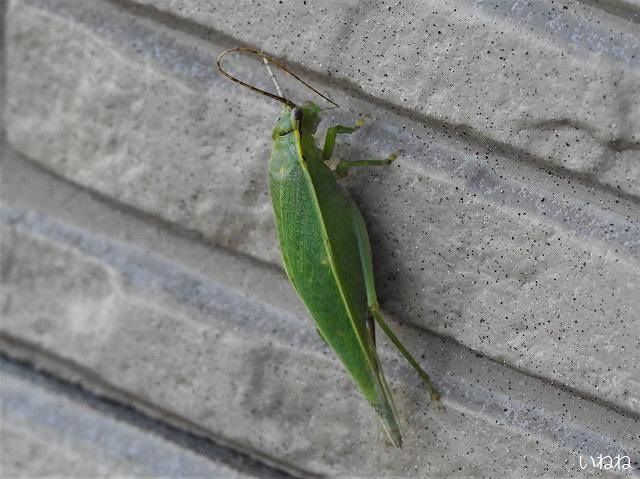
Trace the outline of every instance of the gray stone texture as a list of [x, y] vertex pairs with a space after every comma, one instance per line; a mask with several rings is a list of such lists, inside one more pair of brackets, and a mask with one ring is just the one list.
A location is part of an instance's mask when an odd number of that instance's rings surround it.
[[[291, 474], [476, 477], [565, 476], [590, 474], [576, 467], [576, 454], [631, 450], [639, 459], [640, 373], [640, 54], [639, 5], [636, 1], [535, 2], [287, 2], [266, 7], [243, 1], [18, 0], [10, 2], [6, 19], [6, 94], [4, 118], [10, 152], [2, 155], [2, 347], [46, 369], [60, 363], [56, 373], [135, 406], [164, 421], [197, 432]], [[278, 56], [344, 107], [328, 111], [320, 128], [364, 118], [366, 127], [337, 141], [336, 157], [359, 160], [401, 152], [392, 168], [355, 171], [345, 182], [363, 211], [370, 229], [380, 299], [412, 351], [416, 351], [445, 393], [442, 412], [429, 405], [414, 375], [384, 343], [382, 355], [405, 422], [407, 448], [400, 452], [387, 448], [373, 418], [328, 350], [324, 348], [282, 272], [267, 187], [270, 134], [279, 106], [222, 78], [214, 69], [215, 58], [224, 48], [249, 44]], [[269, 89], [268, 77], [259, 62], [230, 55], [225, 63], [241, 77]], [[306, 99], [310, 93], [285, 80], [284, 86], [295, 99]]]
[[[638, 200], [614, 195], [561, 173], [554, 174], [516, 160], [512, 148], [497, 152], [478, 143], [471, 133], [458, 135], [373, 106], [364, 99], [351, 102], [373, 117], [370, 127], [354, 136], [338, 153], [355, 158], [403, 149], [403, 157], [389, 171], [358, 171], [350, 186], [371, 225], [381, 298], [387, 307], [402, 318], [451, 337], [476, 350], [638, 413], [640, 396], [638, 349], [637, 316], [639, 305], [638, 231]], [[183, 32], [187, 27], [175, 30], [102, 2], [88, 6], [73, 1], [12, 3], [9, 31], [9, 140], [16, 148], [55, 172], [107, 196], [202, 235], [210, 243], [275, 264], [280, 262], [266, 186], [269, 135], [276, 109], [271, 103], [217, 76], [211, 64], [223, 45]], [[338, 120], [354, 121], [347, 114]]]
[[317, 337], [281, 272], [169, 233], [161, 227], [113, 209], [79, 189], [68, 186], [14, 157], [3, 166], [17, 185], [28, 179], [33, 192], [13, 195], [0, 212], [3, 231], [2, 346], [12, 356], [48, 369], [188, 430], [204, 434], [297, 476], [316, 474], [353, 477], [492, 476], [581, 477], [598, 471], [578, 469], [578, 455], [623, 454], [636, 458], [640, 451], [638, 421], [485, 358], [453, 342], [401, 324], [392, 317], [392, 324], [408, 347], [424, 361], [443, 393], [442, 407], [434, 407], [414, 371], [383, 340], [379, 351], [404, 422], [405, 446], [401, 451], [387, 445], [372, 410], [357, 393], [335, 357]]
[[2, 418], [0, 429], [2, 440], [2, 454], [0, 458], [0, 476], [9, 478], [60, 477], [73, 478], [106, 477], [212, 477], [247, 478], [260, 476], [245, 474], [221, 463], [216, 463], [165, 440], [156, 434], [142, 431], [124, 421], [111, 417], [96, 409], [45, 387], [19, 373], [19, 369], [5, 366], [0, 374], [1, 387], [0, 394]]
[[[528, 159], [566, 169], [636, 196], [640, 195], [640, 166], [637, 161], [640, 148], [640, 100], [640, 73], [640, 38], [637, 25], [626, 12], [607, 14], [591, 5], [574, 2], [537, 1], [445, 2], [440, 0], [391, 2], [282, 2], [271, 8], [246, 0], [211, 2], [204, 0], [136, 0], [276, 54], [319, 73], [329, 73], [336, 83], [402, 109], [421, 122], [446, 124], [487, 142], [491, 146], [507, 146], [513, 158]], [[640, 8], [637, 4], [629, 6], [637, 12]]]

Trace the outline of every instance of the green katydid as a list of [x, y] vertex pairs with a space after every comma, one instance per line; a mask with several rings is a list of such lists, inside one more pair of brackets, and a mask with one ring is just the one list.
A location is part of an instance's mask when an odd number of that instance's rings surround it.
[[[432, 401], [440, 397], [429, 377], [388, 326], [380, 313], [375, 288], [370, 242], [364, 220], [356, 204], [337, 181], [353, 167], [387, 165], [395, 159], [394, 154], [383, 160], [341, 161], [333, 171], [326, 164], [332, 154], [337, 134], [354, 133], [363, 123], [351, 127], [338, 125], [328, 128], [323, 149], [317, 147], [313, 136], [320, 121], [320, 108], [310, 101], [299, 106], [284, 97], [268, 64], [276, 66], [334, 105], [338, 105], [287, 69], [284, 65], [257, 50], [246, 48], [234, 48], [221, 53], [217, 60], [218, 69], [228, 78], [246, 87], [279, 101], [284, 105], [272, 134], [274, 143], [269, 166], [270, 191], [283, 261], [287, 276], [313, 318], [322, 339], [334, 350], [358, 388], [381, 418], [384, 429], [393, 444], [401, 448], [402, 440], [396, 409], [376, 352], [375, 323], [379, 325], [392, 342], [418, 373], [430, 390]], [[231, 52], [248, 52], [262, 58], [276, 87], [278, 95], [257, 88], [230, 75], [220, 66], [223, 56]]]

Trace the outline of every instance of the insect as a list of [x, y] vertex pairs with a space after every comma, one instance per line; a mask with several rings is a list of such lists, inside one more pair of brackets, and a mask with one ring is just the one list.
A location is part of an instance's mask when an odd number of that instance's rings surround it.
[[[336, 103], [305, 82], [279, 62], [257, 50], [249, 48], [234, 48], [222, 52], [216, 61], [220, 72], [228, 78], [250, 89], [284, 103], [272, 134], [273, 144], [269, 169], [270, 191], [282, 257], [287, 276], [315, 322], [319, 335], [335, 352], [358, 388], [380, 417], [385, 431], [392, 444], [401, 448], [402, 439], [397, 412], [376, 351], [375, 323], [380, 327], [420, 376], [430, 391], [432, 400], [439, 400], [439, 395], [429, 377], [388, 326], [380, 312], [375, 288], [371, 249], [367, 229], [359, 208], [337, 181], [345, 176], [352, 167], [389, 165], [395, 158], [394, 154], [383, 160], [340, 161], [332, 171], [327, 164], [332, 155], [337, 135], [354, 133], [363, 123], [347, 126], [338, 125], [328, 128], [322, 150], [317, 146], [314, 138], [320, 119], [321, 108], [311, 102], [298, 105], [284, 97], [269, 65], [273, 65], [296, 79], [321, 97], [337, 107]], [[222, 58], [230, 52], [246, 52], [261, 57], [276, 87], [277, 95], [257, 88], [227, 73], [221, 66]]]

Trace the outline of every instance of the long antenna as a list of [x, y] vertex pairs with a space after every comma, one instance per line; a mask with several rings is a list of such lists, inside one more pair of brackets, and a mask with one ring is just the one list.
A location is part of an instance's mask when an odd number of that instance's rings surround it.
[[[259, 51], [251, 48], [241, 47], [224, 50], [218, 57], [216, 62], [217, 66], [221, 73], [231, 80], [240, 84], [252, 90], [281, 102], [293, 109], [296, 105], [291, 101], [283, 96], [277, 83], [275, 82], [279, 95], [274, 94], [264, 90], [262, 90], [231, 75], [224, 70], [221, 65], [222, 58], [227, 54], [233, 52], [249, 52], [269, 62], [297, 80], [321, 97], [335, 106], [339, 108], [339, 105], [306, 82], [279, 62]], [[273, 79], [275, 79], [269, 67], [268, 68]]]
[[267, 59], [263, 57], [263, 62], [272, 80], [277, 91], [279, 96], [283, 97], [283, 94], [279, 84], [276, 78], [275, 77]]

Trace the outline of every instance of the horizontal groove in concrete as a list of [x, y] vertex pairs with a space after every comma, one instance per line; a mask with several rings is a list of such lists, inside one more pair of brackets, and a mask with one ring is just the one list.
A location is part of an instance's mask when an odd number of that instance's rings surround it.
[[[247, 2], [210, 5], [193, 0], [176, 5], [154, 0], [116, 1], [117, 5], [158, 22], [206, 37], [222, 34], [278, 54], [283, 48], [274, 38], [299, 35], [286, 50], [288, 60], [320, 72], [329, 70], [321, 80], [326, 84], [328, 75], [344, 89], [367, 94], [389, 103], [423, 113], [420, 121], [453, 125], [490, 147], [496, 144], [511, 145], [542, 164], [562, 166], [605, 184], [633, 190], [633, 184], [612, 180], [607, 173], [616, 151], [640, 149], [637, 133], [631, 127], [624, 133], [610, 137], [606, 128], [637, 123], [637, 114], [621, 119], [631, 111], [617, 104], [620, 90], [603, 91], [628, 75], [632, 76], [640, 63], [640, 43], [633, 23], [629, 24], [623, 16], [613, 17], [585, 4], [558, 5], [552, 1], [459, 3], [454, 8], [443, 2], [406, 2], [384, 11], [375, 1], [346, 6], [339, 2], [326, 8], [340, 28], [329, 28], [319, 39], [295, 25], [313, 12], [301, 6], [286, 12], [290, 31], [277, 13], [266, 14], [247, 25], [233, 17], [244, 18], [258, 8]], [[596, 83], [603, 78], [588, 67], [603, 58], [626, 66], [600, 89], [609, 102], [595, 107], [604, 99], [591, 94], [589, 81], [554, 96], [557, 87], [583, 77]], [[446, 66], [445, 81], [418, 65], [435, 58], [433, 69], [437, 70], [440, 62]], [[537, 78], [535, 94], [526, 80], [540, 71], [548, 72], [546, 76]], [[551, 152], [542, 145], [558, 138], [558, 134], [565, 139]], [[468, 96], [474, 97], [474, 91], [465, 90], [466, 84], [473, 85], [483, 102], [469, 102]], [[455, 97], [450, 106], [431, 106], [447, 95]], [[579, 92], [586, 94], [562, 108], [555, 107]], [[423, 84], [438, 83], [431, 96]], [[552, 97], [557, 98], [541, 110], [535, 107]], [[483, 84], [486, 76], [496, 81], [488, 89]], [[375, 66], [379, 63], [390, 69], [383, 75]], [[595, 154], [597, 143], [610, 154]], [[415, 65], [414, 75], [398, 73]], [[576, 148], [576, 141], [591, 145], [584, 149]], [[619, 70], [610, 65], [601, 67], [600, 71]], [[587, 114], [581, 111], [588, 103], [593, 109]], [[142, 4], [151, 8], [139, 9], [130, 4]], [[514, 107], [517, 113], [508, 116], [504, 113]], [[627, 95], [638, 95], [632, 85]], [[271, 35], [271, 31], [284, 30], [281, 35]], [[527, 66], [525, 58], [538, 59]], [[632, 165], [627, 164], [632, 175], [637, 175]], [[424, 94], [416, 101], [416, 89]], [[530, 95], [540, 96], [532, 103]], [[491, 65], [485, 73], [483, 63]], [[467, 52], [472, 44], [474, 55]], [[484, 124], [475, 120], [485, 117]], [[565, 69], [576, 73], [566, 75]]]
[[[107, 11], [98, 6], [85, 10], [74, 4], [74, 0], [57, 0], [43, 4], [40, 0], [26, 0], [35, 6], [86, 25], [103, 36], [105, 40], [120, 48], [144, 49], [144, 53], [198, 90], [207, 91], [213, 80], [213, 60], [221, 50], [234, 46], [250, 46], [260, 49], [264, 47], [231, 35], [193, 18], [187, 8], [175, 11], [173, 6], [150, 0], [103, 0], [106, 4], [116, 6], [114, 13], [119, 12], [123, 18], [109, 26], [97, 19], [105, 16]], [[453, 135], [477, 149], [487, 150], [502, 155], [509, 161], [530, 163], [555, 174], [572, 176], [572, 180], [606, 191], [610, 194], [638, 204], [640, 196], [626, 188], [598, 179], [597, 175], [613, 168], [608, 160], [584, 169], [564, 166], [526, 148], [501, 139], [492, 134], [459, 121], [446, 120], [442, 114], [429, 115], [396, 102], [370, 93], [345, 77], [323, 73], [303, 63], [290, 63], [300, 73], [322, 85], [331, 86], [334, 96], [344, 98], [343, 104], [352, 112], [365, 113], [376, 110], [377, 114], [391, 113], [403, 123], [408, 121], [444, 131], [444, 137]], [[536, 3], [533, 14], [524, 5], [497, 2], [496, 6], [485, 1], [481, 9], [490, 17], [503, 18], [513, 16], [513, 23], [543, 29], [552, 37], [558, 36], [574, 46], [602, 49], [606, 41], [613, 38], [608, 31], [592, 31], [585, 24], [585, 15], [576, 14], [562, 23], [548, 17], [540, 1]], [[509, 128], [528, 128], [562, 132], [566, 129], [586, 132], [611, 151], [612, 157], [624, 150], [640, 151], [640, 141], [636, 139], [606, 139], [583, 121], [566, 117], [546, 119], [527, 118], [510, 123]], [[156, 49], [151, 42], [164, 43], [159, 36], [145, 34], [145, 28], [153, 30], [159, 28], [199, 41], [198, 48], [180, 48], [171, 41]], [[614, 57], [619, 56], [631, 66], [640, 64], [640, 39], [635, 38], [633, 45], [623, 42], [601, 53]], [[125, 28], [120, 24], [125, 16], [139, 20]], [[202, 53], [196, 50], [206, 50], [207, 46], [214, 51], [202, 62]], [[235, 95], [240, 93], [236, 87], [229, 89]], [[629, 160], [629, 170], [633, 176], [633, 166]], [[102, 11], [98, 17], [95, 10]]]
[[[340, 151], [357, 158], [393, 150], [401, 145], [406, 149], [395, 173], [354, 177], [349, 184], [371, 223], [372, 238], [382, 258], [377, 265], [383, 301], [404, 322], [452, 336], [467, 347], [429, 333], [415, 348], [431, 347], [439, 353], [425, 362], [449, 366], [445, 349], [459, 350], [470, 363], [469, 349], [478, 349], [504, 362], [530, 376], [540, 376], [536, 383], [591, 404], [588, 415], [604, 410], [638, 422], [637, 355], [634, 288], [638, 283], [640, 240], [638, 197], [598, 183], [590, 175], [542, 165], [539, 158], [519, 148], [491, 140], [465, 127], [419, 115], [336, 81], [330, 94], [368, 116], [367, 145], [357, 139]], [[256, 332], [278, 344], [291, 337], [290, 350], [305, 349], [309, 355], [325, 355], [313, 332], [300, 327], [304, 313], [277, 268], [277, 248], [269, 221], [252, 230], [252, 219], [269, 217], [266, 195], [251, 208], [232, 237], [208, 229], [206, 214], [202, 223], [182, 224], [192, 211], [176, 211], [200, 185], [187, 184], [183, 199], [176, 195], [175, 203], [135, 204], [150, 193], [144, 188], [104, 189], [105, 173], [90, 177], [91, 161], [102, 158], [101, 153], [80, 155], [65, 168], [51, 162], [45, 153], [35, 152], [32, 158], [77, 183], [130, 204], [116, 210], [125, 217], [149, 219], [158, 230], [105, 229], [88, 221], [75, 227], [78, 218], [101, 218], [113, 205], [87, 213], [84, 190], [71, 191], [47, 212], [49, 197], [39, 190], [2, 210], [11, 231], [21, 228], [24, 237], [43, 241], [60, 255], [68, 249], [80, 257], [89, 257], [141, 297], [161, 295], [170, 315], [174, 308], [197, 309], [241, 329], [249, 322], [255, 323]], [[272, 107], [211, 75], [214, 50], [236, 43], [233, 37], [157, 11], [125, 1], [116, 0], [84, 6], [73, 2], [30, 2], [57, 19], [51, 24], [64, 25], [124, 64], [140, 63], [154, 74], [147, 76], [172, 83], [167, 96], [186, 91], [194, 97], [223, 93], [243, 108], [254, 105], [253, 115], [269, 117]], [[469, 297], [476, 302], [494, 294], [498, 300], [515, 298], [514, 304], [532, 305], [530, 310], [497, 306], [486, 311], [492, 330], [475, 329], [473, 313], [460, 322], [468, 303], [449, 308], [447, 295], [475, 289], [476, 282], [487, 280], [487, 289]], [[489, 394], [485, 389], [471, 400], [457, 400], [468, 396], [467, 385], [441, 377], [454, 408], [487, 421], [483, 408]], [[585, 440], [595, 450], [615, 442], [619, 430], [612, 428], [601, 441], [593, 437], [600, 424], [569, 420], [562, 431]], [[485, 254], [485, 245], [495, 245], [495, 232], [514, 228], [515, 247], [533, 263], [519, 265], [509, 248], [490, 250], [484, 261], [464, 259], [464, 252]], [[211, 244], [226, 247], [225, 251], [208, 249], [203, 243], [168, 239], [151, 257], [146, 254], [174, 223], [193, 231]], [[256, 167], [267, 158], [241, 158], [246, 171], [237, 177], [262, 185], [245, 191], [242, 200], [264, 195], [263, 169]], [[176, 154], [162, 171], [171, 181], [158, 187], [167, 191], [182, 172], [193, 173], [188, 162], [172, 162]], [[505, 287], [491, 271], [515, 262], [518, 267], [507, 272], [523, 276], [521, 285]], [[269, 130], [270, 122], [240, 113], [234, 121], [251, 132]], [[559, 326], [525, 337], [520, 329], [548, 319], [556, 325], [556, 311], [564, 315]], [[559, 438], [545, 427], [535, 433], [567, 448], [578, 442]], [[55, 190], [63, 188], [58, 180], [37, 184], [35, 169], [25, 174], [26, 181]], [[633, 142], [616, 140], [607, 147], [629, 153], [638, 148]], [[559, 287], [565, 297], [558, 299], [547, 274], [570, 283]], [[535, 125], [543, 129], [573, 127], [573, 122], [553, 121]], [[31, 155], [32, 138], [29, 134], [13, 144]], [[434, 222], [421, 236], [411, 223], [423, 219]], [[259, 240], [238, 247], [238, 239], [246, 239], [247, 224]], [[328, 121], [352, 122], [352, 115], [340, 111]], [[414, 270], [426, 260], [435, 270], [421, 275]], [[524, 415], [529, 425], [544, 422], [543, 415]], [[425, 251], [416, 253], [396, 245], [425, 245]], [[439, 201], [451, 202], [447, 215], [437, 212]], [[257, 269], [265, 272], [261, 281], [244, 278]], [[624, 48], [604, 54], [633, 59]], [[458, 239], [467, 230], [477, 250]], [[570, 288], [573, 280], [578, 284], [572, 299], [585, 302], [573, 307]], [[516, 313], [523, 315], [522, 323], [503, 322]], [[379, 192], [398, 194], [397, 198], [381, 201]], [[200, 254], [185, 255], [181, 248], [200, 248]], [[580, 328], [596, 335], [581, 342]], [[237, 252], [259, 258], [263, 264], [237, 256]], [[144, 168], [154, 160], [143, 156], [137, 167]], [[217, 276], [226, 268], [234, 272], [229, 279]], [[507, 421], [508, 427], [523, 430], [518, 421]], [[412, 377], [404, 368], [397, 367], [399, 377]], [[593, 347], [588, 363], [580, 355]], [[254, 151], [268, 151], [257, 140]], [[452, 233], [450, 247], [444, 246], [448, 232]], [[274, 283], [266, 290], [259, 285], [265, 281]], [[490, 378], [503, 372], [489, 368]], [[626, 442], [634, 444], [637, 437], [629, 434]], [[501, 337], [515, 328], [519, 335]], [[283, 304], [273, 304], [273, 297], [282, 298]], [[465, 207], [454, 208], [457, 197]], [[116, 176], [116, 185], [127, 175]], [[507, 409], [519, 409], [517, 401]], [[325, 80], [322, 74], [310, 77]], [[566, 270], [556, 264], [566, 262]]]
[[[454, 338], [466, 346], [540, 376], [637, 412], [640, 398], [634, 337], [624, 331], [633, 325], [638, 300], [632, 293], [639, 280], [640, 210], [636, 202], [577, 180], [466, 141], [464, 137], [377, 109], [357, 97], [346, 103], [370, 116], [368, 125], [350, 139], [341, 139], [341, 158], [364, 158], [404, 150], [391, 169], [354, 174], [348, 185], [370, 226], [380, 300], [400, 319]], [[24, 68], [46, 65], [51, 75], [26, 75], [19, 85], [40, 78], [55, 78], [56, 100], [27, 94], [14, 104], [10, 139], [14, 147], [60, 175], [172, 223], [200, 232], [208, 242], [278, 265], [280, 260], [267, 189], [266, 165], [275, 106], [212, 73], [217, 43], [202, 41], [124, 12], [104, 2], [62, 11], [22, 5], [11, 11], [23, 19], [15, 25], [36, 36], [46, 50], [53, 44], [55, 62], [23, 63], [18, 49], [12, 58]], [[64, 80], [65, 71], [89, 71], [80, 83], [112, 85], [98, 90], [87, 86], [89, 97], [79, 96]], [[47, 117], [48, 140], [35, 142], [31, 131]], [[327, 123], [355, 121], [346, 111], [327, 117]], [[332, 90], [340, 104], [347, 94]], [[251, 72], [251, 65], [239, 65], [242, 72]], [[599, 345], [601, 336], [606, 337], [606, 348]], [[591, 331], [586, 343], [581, 331]], [[51, 102], [60, 107], [52, 114]], [[565, 348], [576, 353], [567, 357]]]
[[[366, 96], [361, 99], [352, 98], [352, 109], [364, 112], [373, 117], [375, 123], [368, 130], [372, 140], [367, 150], [374, 151], [387, 148], [394, 140], [404, 146], [403, 153], [414, 158], [413, 169], [437, 179], [461, 183], [469, 191], [498, 204], [525, 211], [588, 238], [616, 242], [634, 257], [639, 258], [640, 232], [637, 197], [625, 197], [624, 192], [599, 190], [590, 181], [581, 186], [580, 175], [551, 174], [552, 170], [519, 164], [512, 156], [527, 157], [522, 150], [509, 150], [509, 145], [490, 142], [479, 145], [468, 144], [469, 136], [465, 131], [459, 136], [448, 127], [441, 131], [425, 127], [419, 121], [410, 121], [407, 109], [396, 115], [390, 110], [383, 112], [389, 115], [382, 121], [376, 121], [380, 111], [374, 112], [365, 105], [376, 99]], [[212, 64], [215, 54], [231, 42], [231, 37], [213, 32], [196, 35], [207, 41], [193, 48], [178, 37], [165, 36], [147, 23], [99, 22], [91, 9], [70, 9], [73, 4], [66, 1], [58, 3], [56, 8], [35, 2], [41, 8], [52, 9], [52, 13], [69, 17], [102, 35], [101, 39], [115, 48], [142, 49], [160, 66], [170, 69], [173, 76], [189, 83], [189, 87], [203, 91], [213, 84], [226, 93], [245, 93], [232, 84], [214, 75]], [[117, 5], [130, 5], [133, 12], [150, 7], [140, 7], [120, 0], [112, 2]], [[265, 101], [248, 93], [247, 97], [262, 108]], [[435, 134], [434, 141], [426, 145], [421, 137]], [[453, 156], [462, 156], [458, 162], [446, 161]], [[337, 114], [333, 119], [342, 120], [349, 116]], [[108, 10], [100, 10], [102, 19], [109, 14]], [[146, 13], [142, 17], [157, 20], [154, 16]], [[205, 44], [214, 48], [205, 52]], [[364, 147], [358, 144], [355, 151]]]
[[636, 23], [640, 23], [640, 3], [636, 0], [578, 0], [582, 3], [594, 6], [603, 10], [613, 15], [616, 15], [624, 20]]
[[[61, 460], [46, 464], [38, 457], [20, 454], [19, 458], [4, 456], [0, 461], [4, 474], [15, 474], [22, 477], [32, 474], [39, 476], [58, 473], [68, 477], [80, 477], [90, 474], [132, 474], [168, 477], [282, 478], [293, 477], [271, 468], [237, 452], [148, 416], [127, 405], [103, 398], [64, 379], [57, 378], [26, 363], [0, 356], [0, 401], [2, 405], [2, 429], [9, 430], [27, 443], [36, 443], [37, 455], [61, 458], [91, 453], [91, 460], [82, 459], [82, 464], [65, 463]], [[9, 447], [8, 438], [3, 437], [3, 448]], [[49, 446], [42, 446], [41, 441], [50, 441]]]
[[[0, 216], [4, 225], [26, 240], [30, 238], [53, 245], [65, 251], [74, 251], [109, 270], [109, 275], [126, 281], [127, 296], [151, 297], [168, 313], [180, 310], [206, 329], [213, 319], [227, 322], [226, 329], [240, 335], [253, 331], [265, 345], [291, 348], [308, 357], [325, 358], [327, 353], [290, 292], [282, 274], [220, 251], [212, 250], [186, 239], [181, 239], [111, 208], [86, 193], [26, 165], [18, 166], [14, 158], [13, 175], [19, 169], [41, 187], [4, 200]], [[601, 451], [639, 456], [640, 450], [638, 418], [628, 414], [622, 414], [559, 389], [552, 384], [532, 378], [485, 358], [451, 341], [416, 330], [409, 331], [404, 325], [392, 321], [412, 350], [423, 352], [423, 360], [444, 394], [443, 403], [447, 409], [480, 419], [484, 425], [497, 424], [505, 431], [514, 431], [520, 437], [535, 437], [561, 448], [597, 455]], [[425, 397], [409, 367], [392, 359], [388, 349], [384, 348], [381, 354], [393, 387], [398, 388], [400, 381], [405, 382], [401, 395], [404, 415], [414, 418], [424, 406]], [[118, 383], [118, 377], [88, 360], [88, 366], [107, 382], [124, 389], [132, 387]], [[36, 330], [28, 332], [12, 320], [2, 325], [6, 334], [33, 339]], [[155, 398], [143, 389], [130, 391], [142, 401], [154, 408]], [[414, 454], [423, 446], [416, 444], [405, 448], [405, 453]], [[43, 348], [56, 350], [55, 343], [44, 343]], [[294, 462], [302, 468], [309, 466], [297, 458]], [[67, 361], [79, 362], [72, 351]], [[431, 415], [446, 415], [445, 411], [435, 410]], [[172, 378], [168, 377], [164, 388], [171, 387]], [[61, 349], [56, 352], [64, 357], [69, 351]], [[317, 472], [331, 471], [324, 464]], [[132, 355], [145, 353], [132, 351]]]

